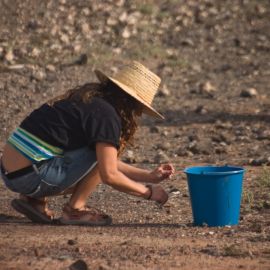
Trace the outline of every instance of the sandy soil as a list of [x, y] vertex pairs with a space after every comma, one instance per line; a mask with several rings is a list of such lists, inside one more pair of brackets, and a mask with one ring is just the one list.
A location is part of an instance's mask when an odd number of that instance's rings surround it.
[[[0, 4], [0, 151], [8, 135], [26, 114], [46, 100], [72, 87], [95, 79], [93, 72], [94, 68], [101, 68], [112, 75], [121, 64], [131, 59], [141, 61], [162, 77], [163, 81], [153, 105], [166, 117], [165, 122], [144, 117], [136, 135], [135, 144], [124, 153], [123, 160], [145, 168], [154, 168], [159, 162], [171, 161], [176, 168], [176, 174], [173, 179], [162, 184], [170, 194], [169, 202], [161, 209], [154, 204], [116, 191], [102, 184], [89, 200], [89, 204], [100, 208], [113, 217], [113, 225], [106, 227], [49, 226], [33, 224], [10, 208], [10, 202], [16, 195], [9, 191], [0, 182], [0, 269], [88, 269], [131, 269], [270, 269], [270, 100], [269, 95], [270, 57], [270, 5], [268, 1], [239, 0], [221, 1], [202, 0], [199, 5], [196, 1], [78, 1], [65, 0], [55, 1], [27, 0], [22, 2], [2, 0]], [[230, 227], [196, 227], [192, 225], [192, 215], [186, 177], [182, 170], [186, 167], [200, 164], [235, 165], [246, 167], [239, 225]], [[60, 217], [62, 204], [69, 198], [58, 197], [50, 199], [50, 205]]]

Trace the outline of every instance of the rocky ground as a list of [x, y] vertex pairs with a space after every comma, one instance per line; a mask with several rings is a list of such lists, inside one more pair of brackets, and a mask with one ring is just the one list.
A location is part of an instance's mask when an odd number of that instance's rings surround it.
[[[270, 269], [270, 168], [270, 99], [269, 95], [270, 61], [270, 3], [266, 0], [235, 0], [220, 1], [216, 0], [124, 1], [24, 0], [1, 0], [0, 5], [0, 114], [1, 118], [0, 151], [8, 135], [26, 114], [46, 100], [76, 85], [95, 80], [93, 69], [100, 68], [109, 74], [114, 74], [122, 64], [130, 60], [137, 60], [145, 64], [162, 78], [162, 85], [153, 105], [166, 117], [165, 122], [143, 117], [133, 146], [124, 153], [123, 159], [140, 167], [153, 168], [157, 163], [170, 161], [175, 165], [177, 172], [173, 179], [163, 185], [170, 193], [170, 201], [161, 209], [150, 203], [117, 192], [102, 185], [88, 201], [112, 215], [115, 222], [110, 227], [98, 228], [33, 225], [12, 210], [9, 204], [14, 195], [0, 184], [0, 269], [88, 269], [117, 269]], [[220, 228], [193, 227], [190, 200], [183, 168], [200, 164], [232, 164], [246, 167], [239, 226]], [[61, 204], [68, 198], [53, 198], [50, 205], [60, 214]]]

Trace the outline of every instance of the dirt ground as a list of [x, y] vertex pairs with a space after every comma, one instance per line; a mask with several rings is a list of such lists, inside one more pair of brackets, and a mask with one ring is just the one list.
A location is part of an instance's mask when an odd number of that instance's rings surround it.
[[[93, 69], [100, 68], [109, 74], [115, 73], [122, 64], [132, 59], [142, 62], [162, 78], [160, 90], [154, 102], [154, 107], [166, 117], [164, 121], [143, 117], [133, 145], [123, 155], [123, 160], [143, 168], [154, 168], [158, 163], [170, 161], [176, 167], [176, 174], [172, 179], [162, 183], [171, 196], [168, 202], [161, 210], [153, 203], [120, 193], [105, 185], [100, 185], [89, 200], [89, 204], [102, 209], [113, 217], [113, 225], [106, 227], [86, 227], [33, 224], [10, 208], [10, 202], [16, 195], [6, 189], [1, 180], [0, 187], [0, 269], [115, 269], [270, 269], [270, 99], [269, 95], [270, 61], [270, 3], [266, 0], [238, 0], [216, 1], [212, 0], [142, 1], [107, 1], [39, 0], [13, 1], [1, 0], [0, 8], [0, 151], [10, 133], [30, 111], [46, 100], [76, 85], [95, 80]], [[245, 167], [239, 226], [223, 227], [193, 227], [190, 200], [184, 168], [202, 164], [222, 165], [227, 164]], [[69, 197], [50, 198], [50, 205], [60, 217], [62, 205]]]

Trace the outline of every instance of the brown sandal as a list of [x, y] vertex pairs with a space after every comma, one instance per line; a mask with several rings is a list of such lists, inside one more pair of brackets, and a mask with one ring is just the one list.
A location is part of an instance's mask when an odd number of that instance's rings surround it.
[[63, 210], [63, 216], [59, 220], [60, 224], [71, 225], [79, 225], [98, 226], [102, 226], [109, 225], [113, 222], [112, 221], [111, 217], [107, 215], [98, 209], [86, 206], [82, 208], [78, 209], [74, 209], [68, 203], [64, 205]]
[[[54, 213], [50, 210], [48, 209], [46, 200], [41, 200], [29, 197], [24, 195], [20, 195], [20, 199], [16, 199], [12, 200], [11, 205], [16, 211], [24, 215], [32, 221], [32, 222], [39, 223], [49, 224], [54, 222]], [[44, 208], [43, 209], [42, 213], [37, 207], [38, 205], [40, 208]]]

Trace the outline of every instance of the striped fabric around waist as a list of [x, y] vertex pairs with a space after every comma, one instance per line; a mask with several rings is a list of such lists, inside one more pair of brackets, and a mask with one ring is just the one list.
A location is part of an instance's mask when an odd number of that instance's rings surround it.
[[19, 127], [10, 135], [7, 142], [14, 146], [17, 150], [29, 159], [34, 162], [38, 162], [44, 160], [46, 160], [54, 157], [55, 156], [60, 156], [63, 154], [63, 150], [57, 147], [51, 145], [43, 141], [37, 137], [23, 129]]

